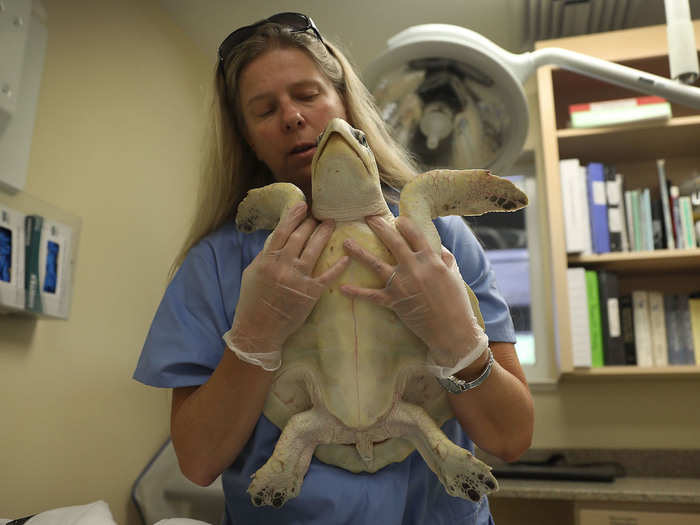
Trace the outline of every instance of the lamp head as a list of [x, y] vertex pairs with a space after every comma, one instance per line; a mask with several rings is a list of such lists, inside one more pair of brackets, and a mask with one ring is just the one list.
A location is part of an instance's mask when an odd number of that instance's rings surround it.
[[[497, 174], [506, 170], [515, 162], [525, 142], [529, 120], [527, 103], [522, 86], [522, 76], [517, 69], [517, 55], [512, 55], [481, 35], [462, 27], [443, 24], [426, 24], [408, 28], [388, 40], [388, 49], [370, 64], [364, 75], [365, 84], [375, 93], [390, 78], [397, 78], [397, 71], [407, 73], [424, 70], [425, 74], [413, 92], [401, 95], [419, 97], [413, 102], [420, 105], [420, 113], [414, 107], [410, 109], [414, 122], [411, 142], [405, 145], [418, 154], [421, 159], [457, 168], [486, 168]], [[387, 109], [385, 104], [393, 104], [393, 124], [406, 125], [406, 115], [401, 115], [401, 100], [378, 100], [381, 109]], [[452, 123], [451, 134], [445, 134], [445, 123], [449, 119]]]

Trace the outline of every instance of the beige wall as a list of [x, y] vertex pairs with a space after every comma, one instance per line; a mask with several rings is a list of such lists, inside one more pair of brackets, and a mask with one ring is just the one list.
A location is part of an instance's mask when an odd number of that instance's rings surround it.
[[128, 499], [132, 482], [168, 435], [169, 392], [148, 388], [130, 379], [149, 324], [164, 288], [166, 275], [193, 207], [200, 133], [206, 108], [204, 92], [211, 65], [160, 9], [156, 1], [45, 0], [48, 16], [48, 42], [26, 192], [83, 219], [71, 317], [68, 322], [0, 317], [0, 518], [17, 517], [56, 507], [106, 499], [119, 524], [137, 523]]

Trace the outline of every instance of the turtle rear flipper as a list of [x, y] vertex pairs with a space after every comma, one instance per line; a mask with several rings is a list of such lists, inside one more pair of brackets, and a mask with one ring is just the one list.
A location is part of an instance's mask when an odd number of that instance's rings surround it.
[[528, 204], [527, 195], [506, 179], [492, 175], [488, 170], [474, 169], [472, 170], [433, 170], [418, 176], [405, 185], [401, 193], [399, 207], [400, 215], [410, 217], [427, 237], [432, 247], [438, 253], [440, 249], [440, 238], [432, 222], [435, 217], [452, 215], [469, 216], [481, 215], [488, 212], [517, 211]]

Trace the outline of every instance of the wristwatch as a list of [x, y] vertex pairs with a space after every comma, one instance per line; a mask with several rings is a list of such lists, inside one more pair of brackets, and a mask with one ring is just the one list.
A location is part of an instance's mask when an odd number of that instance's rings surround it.
[[488, 348], [489, 356], [487, 364], [479, 376], [473, 380], [467, 381], [460, 379], [453, 375], [446, 378], [436, 377], [439, 384], [449, 392], [455, 394], [459, 394], [478, 386], [486, 380], [490, 374], [494, 361], [493, 353], [490, 348]]

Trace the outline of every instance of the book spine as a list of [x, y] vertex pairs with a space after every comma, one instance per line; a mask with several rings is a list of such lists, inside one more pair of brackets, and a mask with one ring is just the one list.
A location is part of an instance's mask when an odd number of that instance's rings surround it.
[[630, 189], [624, 192], [625, 208], [626, 219], [628, 235], [629, 247], [630, 251], [634, 251], [638, 249], [636, 242], [636, 232], [634, 222], [633, 197], [633, 193]]
[[659, 182], [660, 197], [663, 210], [663, 215], [664, 231], [666, 239], [666, 249], [674, 249], [675, 245], [669, 200], [668, 184], [665, 172], [665, 159], [657, 159], [657, 170]]
[[689, 307], [689, 296], [686, 294], [679, 294], [678, 302], [679, 336], [681, 342], [681, 346], [683, 354], [683, 363], [687, 365], [692, 365], [696, 364], [695, 357], [692, 330], [692, 324]]
[[36, 215], [27, 215], [25, 221], [25, 309], [37, 313], [43, 313], [40, 291], [40, 257], [41, 235], [43, 223], [43, 217]]
[[591, 216], [590, 206], [587, 195], [587, 168], [584, 166], [579, 166], [579, 173], [576, 179], [575, 194], [575, 200], [579, 205], [578, 212], [580, 215], [579, 222], [582, 228], [583, 246], [583, 254], [589, 254], [593, 253], [592, 245], [591, 224]]
[[642, 207], [643, 229], [643, 244], [646, 250], [653, 250], [653, 238], [652, 215], [650, 192], [649, 188], [644, 188], [642, 191], [642, 198], [641, 203]]
[[649, 367], [653, 366], [653, 361], [651, 341], [650, 319], [650, 315], [648, 299], [648, 292], [643, 290], [636, 290], [632, 292], [636, 350], [636, 361], [638, 366], [643, 367]]
[[666, 243], [664, 236], [663, 213], [661, 199], [656, 199], [651, 203], [652, 219], [653, 249], [665, 249]]
[[633, 225], [635, 237], [635, 249], [642, 252], [645, 248], [642, 224], [641, 213], [641, 195], [639, 190], [632, 190], [631, 198], [633, 215]]
[[599, 298], [597, 272], [590, 270], [585, 270], [586, 285], [586, 289], [589, 311], [589, 316], [591, 340], [591, 367], [604, 367], [602, 326], [601, 319], [601, 311]]
[[587, 128], [661, 119], [668, 119], [672, 117], [671, 105], [667, 102], [662, 103], [639, 105], [640, 106], [587, 111], [576, 111], [570, 114], [572, 128]]
[[666, 321], [667, 347], [667, 357], [669, 365], [677, 365], [684, 364], [685, 359], [679, 329], [679, 318], [678, 314], [680, 299], [678, 294], [665, 294], [664, 301]]
[[605, 365], [625, 365], [625, 353], [621, 327], [619, 304], [619, 288], [618, 279], [616, 275], [607, 271], [598, 271], [599, 295], [599, 300], [601, 308], [601, 316], [603, 347], [603, 359]]
[[591, 367], [592, 362], [591, 357], [591, 350], [590, 327], [585, 272], [584, 268], [567, 268], [567, 282], [569, 305], [569, 314], [571, 330], [571, 344], [574, 367]]
[[626, 201], [624, 197], [624, 176], [617, 172], [615, 178], [615, 183], [617, 187], [617, 193], [620, 197], [620, 210], [621, 232], [621, 247], [622, 251], [630, 251], [630, 245], [627, 224]]
[[584, 249], [580, 226], [578, 224], [578, 215], [576, 212], [575, 188], [576, 182], [579, 172], [579, 163], [578, 159], [562, 159], [559, 164], [560, 166], [560, 180], [562, 197], [563, 215], [565, 230], [566, 245], [567, 253], [580, 253]]
[[665, 315], [663, 294], [658, 291], [649, 291], [650, 326], [653, 362], [655, 366], [668, 366], [667, 351], [668, 353]]
[[591, 225], [593, 252], [598, 253], [610, 253], [609, 233], [607, 213], [607, 203], [603, 165], [600, 163], [589, 163], [587, 169], [587, 176], [588, 186], [587, 186], [589, 206], [591, 217]]
[[700, 297], [691, 297], [689, 300], [689, 315], [693, 342], [694, 354], [694, 361], [696, 365], [700, 364]]
[[619, 301], [621, 325], [621, 329], [624, 348], [624, 361], [619, 364], [632, 365], [636, 365], [636, 351], [635, 338], [634, 317], [632, 296], [629, 294], [619, 296]]
[[679, 190], [678, 186], [671, 186], [669, 189], [670, 206], [673, 225], [675, 243], [677, 248], [682, 249], [686, 247], [684, 241], [679, 205], [678, 201], [679, 197]]
[[691, 201], [689, 196], [680, 196], [678, 200], [679, 204], [682, 227], [684, 235], [684, 243], [687, 248], [692, 248], [696, 247], [696, 240], [693, 217]]
[[616, 174], [615, 167], [610, 165], [604, 165], [604, 171], [606, 194], [606, 198], [608, 217], [609, 243], [611, 253], [622, 251], [622, 222], [620, 203], [621, 198], [616, 181]]

